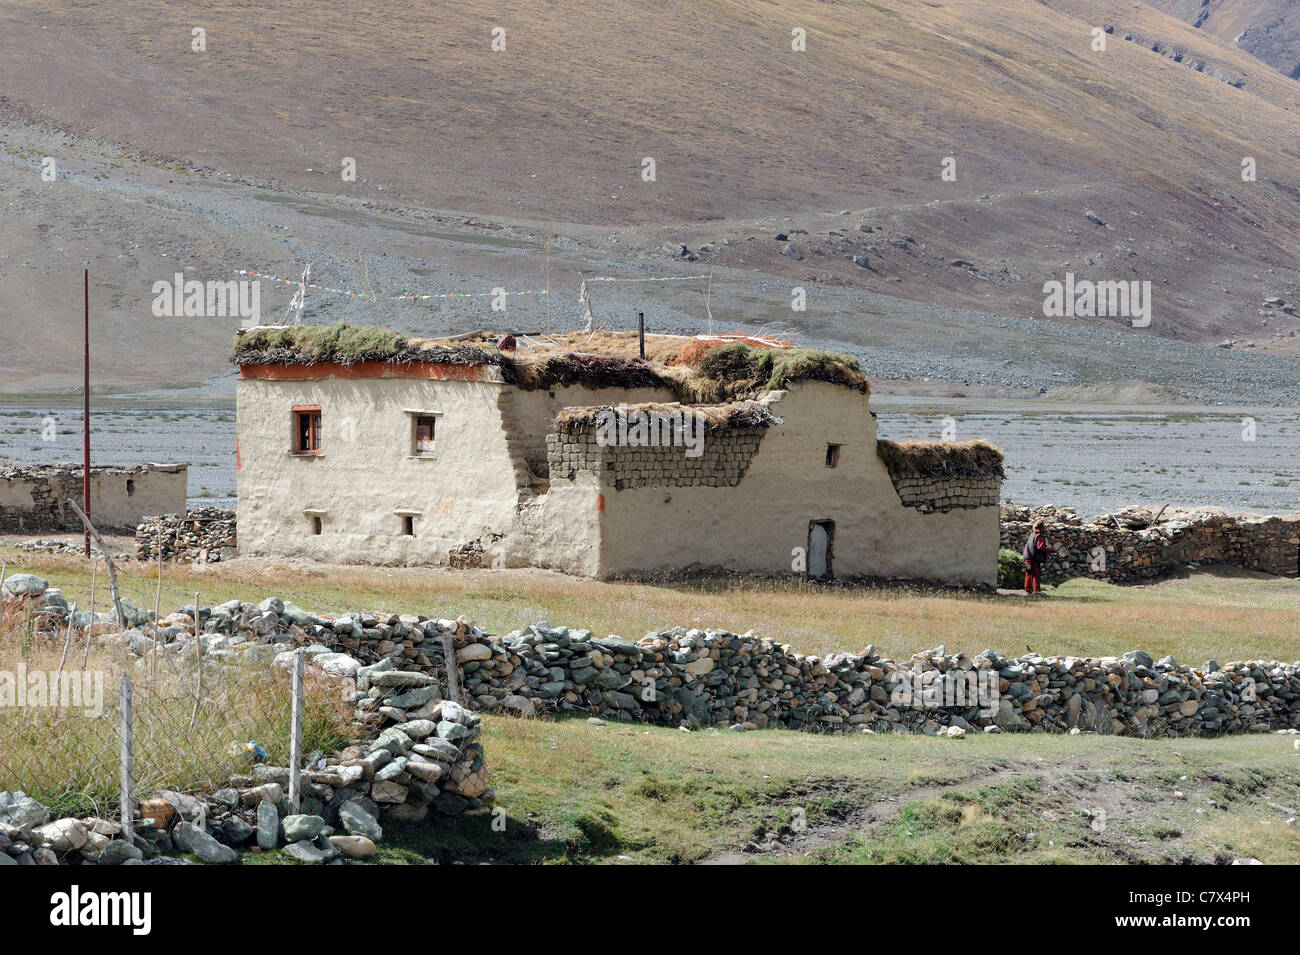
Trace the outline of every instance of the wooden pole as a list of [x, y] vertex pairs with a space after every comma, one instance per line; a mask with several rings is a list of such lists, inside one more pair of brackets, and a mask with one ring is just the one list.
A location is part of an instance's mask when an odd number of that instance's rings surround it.
[[301, 761], [303, 694], [305, 655], [303, 648], [298, 648], [293, 657], [291, 710], [289, 782], [289, 805], [291, 814], [299, 814], [301, 799]]
[[90, 372], [89, 365], [90, 355], [89, 332], [88, 277], [88, 269], [84, 269], [83, 275], [84, 332], [83, 377], [83, 489], [84, 549], [85, 557], [90, 558], [90, 539], [91, 535], [89, 521], [85, 518], [91, 511], [90, 500]]
[[193, 730], [196, 720], [203, 692], [203, 668], [202, 647], [199, 626], [199, 592], [194, 593], [194, 632], [196, 649], [197, 675], [196, 696], [190, 722], [190, 729]]
[[462, 703], [461, 698], [456, 657], [451, 633], [444, 632], [441, 636], [448, 683], [448, 696], [453, 702]]
[[95, 600], [97, 577], [97, 569], [98, 561], [94, 560], [92, 564], [92, 582], [88, 625], [86, 629], [86, 637], [82, 669], [86, 669], [95, 619]]
[[545, 236], [546, 271], [547, 317], [547, 334], [550, 335], [552, 330], [551, 317], [551, 266], [550, 245], [551, 237], [549, 227]]
[[61, 675], [67, 657], [72, 635], [73, 623], [73, 617], [76, 611], [76, 603], [74, 602], [69, 608], [67, 627], [64, 645], [58, 670], [58, 673]]
[[120, 734], [121, 738], [120, 759], [120, 807], [122, 836], [129, 844], [133, 837], [134, 798], [133, 793], [133, 743], [132, 720], [132, 686], [130, 674], [122, 674], [120, 686]]
[[151, 677], [156, 675], [157, 646], [159, 642], [159, 633], [162, 561], [161, 556], [161, 533], [162, 517], [160, 514], [157, 519], [157, 571], [158, 575], [156, 593], [154, 623], [154, 643], [151, 654]]
[[641, 359], [645, 360], [645, 325], [643, 312], [638, 312], [639, 355]]
[[68, 503], [81, 519], [88, 530], [88, 535], [93, 535], [102, 552], [106, 562], [110, 583], [110, 587], [119, 626], [126, 629], [126, 619], [121, 603], [117, 582], [114, 562], [108, 548], [97, 530], [90, 521], [85, 511], [74, 502], [69, 499]]

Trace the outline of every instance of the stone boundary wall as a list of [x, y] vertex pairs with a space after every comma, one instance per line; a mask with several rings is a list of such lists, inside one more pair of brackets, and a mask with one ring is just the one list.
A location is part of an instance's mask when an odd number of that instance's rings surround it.
[[[0, 532], [82, 531], [82, 522], [64, 502], [71, 498], [80, 505], [83, 499], [82, 464], [63, 464], [0, 467]], [[185, 505], [188, 464], [142, 464], [131, 466], [100, 466], [91, 468], [91, 519], [100, 531], [133, 528], [148, 511], [164, 506], [179, 509]]]
[[702, 432], [702, 454], [697, 457], [686, 456], [688, 448], [682, 445], [636, 446], [600, 445], [595, 431], [550, 433], [546, 437], [550, 479], [571, 479], [579, 472], [594, 474], [617, 490], [646, 487], [682, 487], [691, 486], [724, 487], [739, 484], [758, 449], [766, 428], [731, 427]]
[[[1189, 564], [1223, 564], [1292, 577], [1300, 576], [1300, 519], [1275, 517], [1250, 518], [1207, 513], [1189, 521], [1168, 522], [1146, 530], [1132, 530], [1097, 524], [1068, 524], [1049, 521], [1046, 528], [1047, 540], [1056, 551], [1043, 566], [1044, 580], [1060, 581], [1076, 577], [1089, 577], [1119, 583], [1155, 579], [1185, 570]], [[1032, 527], [1032, 522], [1003, 522], [1001, 528], [1000, 546], [1020, 553]], [[1104, 562], [1095, 549], [1104, 549]]]
[[[1300, 726], [1300, 664], [1269, 661], [1208, 662], [1197, 668], [1134, 651], [1118, 657], [1007, 656], [989, 649], [973, 656], [939, 647], [897, 662], [869, 647], [857, 654], [807, 655], [752, 633], [680, 628], [647, 634], [634, 644], [616, 635], [596, 637], [590, 631], [539, 623], [501, 637], [485, 633], [471, 621], [378, 613], [312, 614], [274, 596], [255, 606], [235, 601], [198, 611], [202, 632], [219, 640], [208, 652], [250, 653], [270, 662], [274, 655], [301, 645], [321, 668], [343, 665], [357, 681], [358, 703], [381, 734], [413, 721], [431, 720], [447, 676], [443, 639], [450, 638], [468, 710], [532, 715], [544, 711], [575, 712], [664, 725], [894, 730], [958, 734], [969, 730], [1085, 731], [1142, 736], [1161, 736], [1294, 730]], [[163, 641], [187, 639], [194, 612], [191, 608], [160, 621]], [[475, 808], [487, 785], [485, 774], [463, 789], [457, 808]], [[150, 614], [128, 606], [128, 624], [144, 630]], [[481, 747], [461, 771], [472, 774], [481, 770]], [[73, 629], [87, 626], [89, 614], [77, 613]]]
[[[1300, 664], [1258, 661], [1205, 664], [1199, 669], [1134, 651], [1121, 658], [1046, 657], [1031, 653], [1015, 659], [991, 650], [972, 656], [937, 648], [896, 663], [869, 646], [860, 653], [809, 656], [752, 633], [680, 628], [648, 634], [634, 644], [618, 636], [596, 637], [590, 631], [539, 623], [501, 637], [486, 634], [469, 619], [439, 620], [418, 616], [366, 613], [318, 616], [272, 597], [253, 611], [244, 603], [237, 629], [289, 628], [296, 641], [314, 653], [338, 652], [366, 666], [393, 666], [446, 678], [442, 635], [451, 635], [466, 704], [476, 711], [531, 715], [545, 711], [575, 712], [664, 725], [894, 730], [961, 733], [969, 730], [1086, 731], [1145, 736], [1281, 731], [1300, 727]], [[419, 687], [383, 700], [378, 710], [388, 722], [405, 723], [437, 691]], [[215, 607], [203, 626], [218, 633], [231, 626], [229, 612]]]
[[1199, 670], [1135, 651], [1122, 658], [1008, 657], [991, 650], [972, 657], [938, 648], [901, 663], [881, 658], [871, 646], [859, 654], [804, 656], [768, 639], [716, 630], [675, 630], [650, 634], [633, 644], [616, 637], [594, 638], [589, 631], [538, 625], [502, 638], [478, 640], [458, 651], [467, 687], [480, 709], [531, 712], [538, 707], [585, 711], [653, 723], [837, 729], [853, 727], [937, 732], [946, 727], [1068, 732], [1073, 729], [1144, 736], [1282, 730], [1300, 726], [1300, 665], [1271, 662], [1209, 663]]
[[[0, 865], [77, 863], [124, 864], [176, 851], [191, 852], [207, 863], [236, 862], [236, 848], [281, 849], [296, 861], [320, 864], [373, 856], [387, 822], [422, 823], [438, 817], [489, 811], [494, 799], [480, 737], [480, 717], [468, 707], [443, 699], [439, 677], [415, 655], [376, 652], [398, 645], [380, 640], [366, 656], [376, 661], [367, 667], [354, 657], [309, 641], [301, 623], [318, 632], [322, 627], [292, 605], [271, 597], [258, 606], [233, 600], [212, 608], [189, 606], [156, 622], [152, 614], [123, 601], [130, 628], [122, 632], [110, 614], [73, 613], [72, 630], [92, 630], [100, 646], [117, 647], [143, 660], [157, 643], [179, 660], [195, 656], [193, 628], [197, 612], [205, 658], [230, 665], [290, 668], [297, 651], [305, 652], [307, 668], [354, 705], [353, 745], [303, 767], [300, 812], [289, 813], [289, 768], [258, 764], [213, 793], [190, 794], [161, 789], [137, 803], [134, 839], [125, 840], [120, 824], [103, 818], [52, 818], [49, 809], [19, 790], [0, 791]], [[5, 613], [39, 622], [46, 639], [54, 641], [65, 631], [69, 609], [61, 593], [33, 574], [12, 574], [0, 586]], [[351, 644], [350, 633], [400, 635], [407, 633], [403, 618], [359, 614], [341, 618], [339, 640]], [[462, 645], [483, 633], [460, 621], [437, 621], [431, 628], [439, 647], [445, 636]], [[0, 779], [0, 790], [13, 783]]]
[[981, 477], [967, 476], [932, 476], [898, 477], [891, 474], [891, 479], [901, 501], [905, 506], [928, 512], [999, 506], [1002, 478], [995, 474]]
[[[164, 562], [183, 561], [217, 562], [235, 557], [237, 553], [236, 511], [211, 507], [190, 508], [183, 514], [170, 514], [146, 517], [136, 528], [136, 559], [157, 561], [160, 548]], [[161, 548], [158, 543], [161, 529]]]

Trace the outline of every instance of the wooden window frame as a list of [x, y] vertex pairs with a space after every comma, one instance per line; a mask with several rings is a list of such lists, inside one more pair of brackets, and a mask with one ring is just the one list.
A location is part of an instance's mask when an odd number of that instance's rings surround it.
[[[410, 432], [408, 448], [408, 457], [418, 459], [433, 459], [436, 455], [437, 433], [438, 419], [443, 416], [441, 412], [429, 410], [408, 408], [403, 410], [410, 420]], [[432, 420], [432, 434], [431, 447], [424, 451], [419, 450], [418, 442], [419, 422], [425, 418]]]
[[[323, 453], [322, 430], [322, 413], [320, 405], [294, 405], [291, 410], [292, 418], [291, 448], [290, 453], [297, 456], [317, 456]], [[302, 447], [303, 430], [302, 417], [311, 415], [314, 420], [307, 422], [307, 448]]]
[[[412, 446], [411, 455], [418, 457], [426, 457], [433, 456], [436, 448], [437, 434], [437, 416], [430, 414], [412, 414]], [[425, 449], [420, 448], [420, 426], [422, 421], [428, 421], [430, 425], [429, 447]]]

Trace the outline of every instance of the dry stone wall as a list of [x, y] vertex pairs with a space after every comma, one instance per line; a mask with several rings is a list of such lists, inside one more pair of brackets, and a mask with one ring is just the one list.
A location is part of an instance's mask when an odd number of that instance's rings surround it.
[[236, 511], [210, 507], [190, 508], [183, 514], [171, 514], [148, 517], [136, 527], [136, 559], [156, 561], [160, 549], [164, 561], [186, 561], [217, 562], [237, 556]]
[[1300, 727], [1300, 664], [1252, 661], [1223, 665], [1210, 661], [1198, 670], [1165, 658], [1157, 662], [1138, 650], [1119, 658], [1046, 657], [1031, 653], [1015, 659], [991, 650], [972, 656], [937, 648], [900, 663], [882, 657], [870, 646], [861, 653], [809, 657], [751, 633], [740, 635], [718, 630], [680, 629], [650, 634], [633, 644], [614, 636], [598, 639], [588, 631], [539, 624], [497, 640], [486, 638], [460, 651], [466, 686], [479, 708], [530, 713], [539, 708], [583, 711], [652, 723], [836, 729], [898, 729], [930, 733], [977, 730], [1088, 731], [1146, 736], [1199, 733], [1285, 731]]
[[573, 479], [579, 472], [596, 475], [617, 490], [646, 487], [680, 487], [691, 486], [724, 487], [739, 484], [759, 447], [765, 428], [733, 428], [709, 430], [703, 437], [701, 455], [694, 457], [688, 456], [686, 446], [666, 444], [651, 446], [599, 444], [597, 432], [553, 432], [546, 436], [550, 479]]
[[[485, 633], [466, 617], [455, 620], [378, 613], [312, 614], [275, 597], [254, 606], [235, 602], [198, 612], [205, 633], [288, 634], [311, 654], [342, 654], [367, 669], [361, 704], [384, 729], [423, 719], [449, 678], [443, 638], [449, 638], [465, 703], [471, 710], [532, 715], [550, 710], [668, 725], [883, 730], [957, 734], [972, 731], [1022, 730], [1044, 732], [1090, 731], [1144, 736], [1297, 730], [1300, 726], [1300, 664], [1271, 661], [1207, 662], [1198, 668], [1134, 651], [1121, 657], [1006, 656], [990, 649], [973, 656], [939, 647], [903, 661], [891, 661], [869, 646], [858, 654], [802, 655], [783, 644], [749, 633], [680, 628], [649, 633], [634, 643], [615, 635], [599, 637], [587, 630], [539, 623], [500, 637]], [[423, 686], [413, 677], [379, 676], [389, 667], [430, 677]], [[471, 809], [480, 796], [462, 796]], [[476, 778], [471, 793], [487, 780]]]
[[[71, 611], [61, 593], [33, 574], [12, 574], [0, 586], [6, 615], [33, 620], [45, 637], [56, 642], [60, 633], [91, 630], [100, 644], [119, 646], [143, 660], [157, 646], [180, 659], [195, 657], [194, 640], [202, 640], [204, 659], [231, 665], [289, 669], [297, 652], [305, 655], [307, 669], [332, 692], [336, 690], [355, 706], [354, 743], [331, 755], [313, 753], [301, 770], [301, 804], [295, 812], [288, 802], [289, 768], [258, 763], [213, 793], [154, 792], [137, 804], [131, 840], [116, 821], [99, 818], [52, 818], [49, 809], [19, 790], [0, 791], [0, 864], [126, 864], [179, 851], [191, 853], [207, 863], [234, 863], [239, 849], [279, 850], [299, 862], [325, 864], [373, 856], [387, 823], [431, 823], [435, 818], [489, 811], [494, 799], [480, 735], [480, 716], [468, 707], [444, 699], [438, 668], [443, 640], [462, 647], [485, 635], [469, 622], [367, 614], [316, 617], [274, 597], [255, 605], [233, 600], [214, 607], [187, 607], [160, 620], [124, 600], [128, 629], [120, 632], [113, 615]], [[404, 652], [415, 634], [437, 647], [438, 662], [418, 651]], [[339, 649], [340, 645], [362, 651], [369, 665]]]
[[[1195, 667], [1133, 651], [1120, 657], [1007, 656], [991, 649], [972, 656], [938, 647], [902, 661], [889, 660], [870, 646], [856, 654], [804, 655], [767, 638], [715, 629], [681, 629], [649, 633], [635, 642], [542, 622], [500, 637], [486, 633], [467, 617], [455, 620], [380, 613], [313, 614], [273, 596], [255, 606], [237, 601], [197, 610], [204, 639], [219, 638], [224, 650], [271, 662], [289, 648], [304, 647], [315, 667], [343, 668], [356, 682], [358, 706], [371, 728], [366, 738], [394, 741], [408, 757], [398, 772], [411, 775], [409, 753], [436, 758], [415, 746], [423, 730], [461, 748], [456, 767], [438, 780], [437, 790], [399, 778], [404, 791], [388, 786], [379, 814], [420, 815], [422, 806], [441, 813], [480, 808], [491, 798], [473, 717], [457, 716], [467, 731], [444, 725], [447, 710], [436, 707], [453, 675], [463, 691], [466, 710], [530, 715], [553, 710], [667, 725], [724, 725], [739, 729], [779, 727], [831, 730], [894, 730], [955, 735], [970, 731], [1094, 732], [1144, 736], [1300, 731], [1300, 663], [1252, 660]], [[192, 640], [193, 608], [159, 621], [158, 640]], [[66, 604], [27, 585], [43, 582], [11, 577], [5, 592], [66, 613]], [[131, 645], [148, 652], [149, 613], [127, 606]], [[77, 612], [73, 629], [88, 626], [88, 613]], [[444, 644], [450, 643], [455, 666], [449, 671]], [[376, 752], [368, 743], [359, 760]]]
[[[1154, 579], [1186, 570], [1189, 565], [1222, 564], [1293, 577], [1300, 575], [1300, 519], [1273, 516], [1257, 518], [1208, 513], [1139, 530], [1098, 523], [1069, 523], [1047, 520], [1046, 532], [1049, 544], [1057, 550], [1043, 566], [1043, 579], [1056, 582], [1076, 577], [1090, 577], [1118, 583]], [[1031, 521], [1004, 521], [1001, 526], [1001, 546], [1020, 553], [1032, 527]]]

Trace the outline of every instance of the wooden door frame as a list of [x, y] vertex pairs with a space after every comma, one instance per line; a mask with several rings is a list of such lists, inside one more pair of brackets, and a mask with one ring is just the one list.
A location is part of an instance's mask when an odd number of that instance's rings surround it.
[[[809, 521], [807, 551], [808, 557], [806, 575], [808, 579], [817, 580], [825, 580], [834, 579], [833, 560], [835, 529], [835, 521], [831, 519], [814, 519]], [[813, 577], [811, 573], [812, 545], [812, 537], [814, 526], [821, 525], [825, 527], [827, 536], [826, 559], [826, 573], [821, 577]]]

